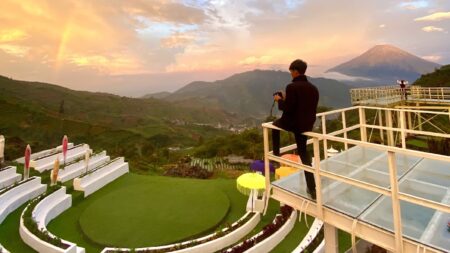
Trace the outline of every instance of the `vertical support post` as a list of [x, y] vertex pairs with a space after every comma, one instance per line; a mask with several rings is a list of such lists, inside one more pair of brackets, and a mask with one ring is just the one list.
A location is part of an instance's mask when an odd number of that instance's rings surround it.
[[5, 139], [3, 135], [0, 135], [0, 169], [3, 166], [4, 158], [5, 140]]
[[[344, 133], [344, 137], [346, 140], [348, 136], [347, 135], [347, 131], [346, 116], [345, 111], [342, 111], [341, 114], [342, 121], [342, 125], [343, 129], [345, 129]], [[349, 149], [348, 148], [348, 143], [344, 143], [345, 150]]]
[[[322, 134], [325, 135], [327, 134], [326, 119], [324, 114], [321, 119], [322, 125]], [[324, 150], [323, 151], [324, 155], [324, 159], [326, 159], [328, 156], [327, 151], [328, 147], [327, 144], [327, 140], [325, 139], [323, 139], [323, 146]]]
[[270, 196], [270, 176], [269, 157], [268, 159], [269, 151], [269, 130], [267, 127], [263, 127], [263, 131], [264, 151], [264, 160], [265, 180], [265, 197], [264, 216], [266, 213]]
[[360, 126], [361, 141], [367, 142], [367, 130], [365, 125], [366, 123], [365, 108], [361, 107], [359, 107], [359, 116], [360, 122], [359, 120]]
[[400, 118], [399, 116], [400, 120], [401, 138], [402, 144], [402, 148], [406, 149], [406, 134], [405, 130], [406, 126], [405, 113], [403, 110], [400, 110], [399, 112]]
[[[408, 123], [408, 127], [406, 127], [410, 130], [413, 130], [414, 128], [412, 122], [412, 117], [411, 119], [412, 113], [410, 112], [407, 113]], [[408, 134], [407, 135], [408, 137]]]
[[[391, 110], [387, 110], [385, 115], [386, 117], [386, 123], [388, 128], [392, 128], [393, 126], [392, 116], [392, 112]], [[394, 146], [394, 138], [393, 131], [392, 129], [388, 129], [387, 131], [388, 145], [390, 146]]]
[[401, 214], [400, 203], [398, 196], [398, 188], [397, 173], [396, 160], [395, 153], [391, 151], [388, 151], [388, 161], [390, 177], [391, 191], [391, 197], [393, 213], [394, 232], [395, 236], [395, 246], [396, 252], [403, 252], [402, 228]]
[[314, 160], [314, 176], [316, 187], [316, 194], [317, 214], [317, 218], [323, 220], [323, 216], [322, 197], [322, 192], [320, 172], [320, 150], [319, 146], [320, 146], [318, 138], [314, 137], [313, 140]]
[[[383, 126], [382, 114], [382, 110], [380, 109], [378, 109], [378, 122], [380, 127]], [[384, 138], [384, 133], [383, 129], [380, 128], [379, 130], [380, 134], [380, 137], [383, 145], [385, 143]]]
[[[420, 109], [417, 115], [418, 115], [418, 127], [419, 131], [422, 131], [422, 119], [420, 111]], [[416, 107], [419, 107], [420, 104], [418, 103], [416, 103]]]
[[326, 223], [324, 223], [324, 230], [325, 248], [325, 252], [328, 253], [338, 253], [339, 251], [338, 231], [335, 227]]

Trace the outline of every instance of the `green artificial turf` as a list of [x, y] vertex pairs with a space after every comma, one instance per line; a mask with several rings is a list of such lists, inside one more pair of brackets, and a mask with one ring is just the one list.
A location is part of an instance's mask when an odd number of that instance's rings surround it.
[[100, 245], [132, 248], [153, 245], [162, 245], [184, 240], [193, 236], [201, 234], [217, 227], [226, 215], [230, 205], [227, 196], [217, 187], [211, 184], [204, 184], [200, 181], [169, 178], [160, 178], [141, 176], [135, 176], [127, 186], [113, 191], [92, 203], [83, 211], [79, 221], [83, 233], [93, 241]]
[[[151, 176], [144, 176], [131, 173], [121, 177], [113, 182], [104, 187], [89, 197], [84, 199], [81, 193], [73, 192], [73, 206], [48, 224], [48, 228], [52, 233], [62, 238], [76, 243], [80, 246], [85, 248], [88, 252], [98, 252], [102, 250], [104, 246], [98, 244], [98, 237], [90, 238], [84, 234], [79, 221], [84, 219], [83, 217], [88, 214], [90, 209], [94, 210], [98, 201], [103, 202], [105, 198], [111, 200], [112, 204], [104, 203], [110, 206], [110, 209], [120, 209], [125, 210], [130, 207], [119, 203], [111, 197], [118, 193], [132, 191], [134, 187], [141, 187], [155, 190], [153, 191], [146, 191], [140, 196], [145, 205], [155, 202], [155, 196], [162, 195], [157, 192], [162, 190], [163, 187], [155, 187], [158, 185], [167, 186], [174, 194], [178, 193], [181, 195], [189, 193], [180, 192], [180, 190], [191, 191], [188, 187], [199, 191], [197, 197], [191, 196], [191, 208], [195, 208], [193, 203], [198, 203], [198, 201], [202, 201], [206, 203], [206, 207], [199, 211], [199, 216], [206, 220], [210, 216], [212, 212], [222, 213], [226, 213], [221, 225], [217, 226], [217, 222], [221, 221], [220, 217], [214, 222], [208, 222], [210, 227], [205, 226], [206, 221], [199, 220], [194, 227], [190, 227], [178, 226], [178, 236], [172, 233], [169, 227], [159, 227], [157, 234], [155, 227], [150, 226], [142, 228], [141, 224], [137, 224], [141, 226], [137, 232], [138, 237], [128, 234], [125, 238], [130, 242], [138, 243], [135, 239], [140, 238], [139, 246], [154, 246], [182, 240], [180, 234], [184, 234], [185, 239], [196, 237], [211, 233], [227, 224], [237, 220], [245, 214], [245, 205], [248, 198], [236, 190], [235, 180], [221, 179], [201, 180]], [[182, 208], [174, 209], [160, 207], [157, 216], [161, 217], [165, 215], [167, 219], [175, 218], [186, 213]], [[216, 207], [217, 200], [209, 200], [205, 196], [207, 192], [220, 195], [222, 199], [224, 193], [230, 205], [223, 206], [223, 210]], [[142, 215], [154, 221], [154, 215], [149, 212]], [[92, 214], [94, 224], [100, 226], [95, 219], [95, 214]], [[206, 229], [201, 229], [195, 226], [202, 226]], [[145, 237], [139, 237], [139, 234], [145, 235]], [[162, 221], [155, 221], [162, 225]], [[126, 220], [133, 223], [132, 219]], [[214, 201], [214, 203], [208, 203], [208, 201]], [[115, 233], [122, 233], [116, 230]], [[155, 238], [160, 238], [157, 242]], [[132, 198], [138, 198], [138, 195]], [[97, 213], [100, 216], [102, 212]], [[185, 222], [189, 222], [188, 218]]]
[[27, 206], [28, 202], [23, 205], [8, 215], [6, 219], [0, 224], [0, 243], [9, 251], [13, 253], [17, 252], [24, 253], [31, 253], [36, 252], [24, 243], [21, 239], [19, 233], [19, 228], [20, 216], [23, 210]]

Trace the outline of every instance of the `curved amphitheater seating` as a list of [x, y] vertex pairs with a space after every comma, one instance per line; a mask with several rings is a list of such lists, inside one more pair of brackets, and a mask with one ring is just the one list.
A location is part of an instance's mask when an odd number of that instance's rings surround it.
[[[273, 234], [244, 252], [249, 253], [262, 253], [269, 252], [279, 244], [289, 233], [293, 228], [295, 224], [297, 216], [297, 212], [298, 211], [294, 210], [289, 218], [284, 225], [280, 228]], [[256, 237], [262, 233], [262, 231], [257, 234], [251, 237], [251, 238], [255, 238]], [[228, 248], [225, 252], [230, 252], [232, 248]], [[243, 242], [239, 243], [242, 244]]]
[[[78, 162], [70, 165], [59, 171], [57, 180], [64, 183], [65, 182], [75, 178], [81, 175], [85, 172], [85, 164], [84, 160], [82, 160]], [[91, 170], [100, 165], [110, 160], [110, 157], [106, 155], [106, 151], [104, 151], [100, 153], [95, 155], [90, 158], [89, 163], [88, 169]]]
[[[261, 215], [257, 212], [252, 218], [235, 230], [221, 237], [190, 247], [178, 250], [172, 251], [174, 253], [210, 253], [217, 252], [235, 243], [246, 236], [249, 233], [256, 227], [260, 220]], [[161, 246], [144, 248], [136, 248], [135, 252], [155, 250], [161, 250], [174, 247], [179, 244], [183, 245], [190, 244], [194, 241], [200, 241], [215, 236], [216, 232], [208, 235], [201, 238], [198, 238], [180, 243]], [[125, 251], [123, 252], [131, 251], [131, 249], [121, 248], [120, 249], [114, 248], [106, 248], [100, 253], [107, 253], [111, 251], [118, 250]], [[248, 215], [252, 215], [252, 212], [248, 212], [239, 220], [241, 220], [248, 216]], [[237, 221], [231, 225], [233, 225], [240, 221]], [[228, 228], [226, 228], [222, 231], [224, 231]]]
[[0, 244], [0, 253], [11, 253], [9, 251]]
[[311, 227], [308, 232], [298, 246], [291, 252], [294, 253], [299, 253], [303, 252], [305, 248], [309, 246], [309, 245], [317, 235], [320, 231], [323, 225], [323, 221], [320, 220], [316, 218], [313, 223]]
[[[62, 145], [60, 145], [55, 148], [44, 150], [36, 153], [32, 153], [31, 156], [31, 160], [37, 160], [43, 157], [53, 154], [55, 154], [62, 151]], [[24, 157], [22, 157], [15, 160], [15, 161], [22, 164], [24, 163]], [[74, 147], [74, 144], [72, 143], [68, 143], [68, 149], [70, 149]]]
[[3, 168], [0, 172], [0, 189], [4, 188], [13, 184], [21, 180], [22, 177], [21, 174], [16, 173], [16, 167], [14, 166], [8, 166], [10, 167]]
[[29, 200], [34, 198], [40, 195], [46, 191], [47, 185], [41, 183], [41, 177], [33, 177], [31, 180], [17, 186], [3, 193], [0, 197], [0, 225], [6, 217], [6, 216], [25, 203]]
[[[30, 167], [32, 167], [36, 170], [41, 173], [44, 171], [52, 169], [55, 161], [58, 156], [61, 163], [65, 162], [64, 161], [62, 152], [54, 154], [53, 154], [40, 158], [39, 159], [30, 161]], [[66, 162], [70, 162], [82, 157], [85, 155], [86, 151], [90, 150], [88, 145], [81, 144], [72, 148], [67, 151]]]
[[[38, 228], [47, 232], [46, 225], [53, 219], [72, 206], [72, 197], [70, 194], [66, 194], [66, 188], [61, 186], [61, 188], [43, 199], [37, 204], [32, 212], [33, 219], [37, 222]], [[23, 219], [23, 215], [26, 209], [25, 209], [22, 214], [20, 221], [19, 233], [23, 241], [32, 248], [38, 252], [53, 253], [58, 253], [62, 252], [69, 253], [84, 253], [86, 249], [77, 246], [73, 243], [63, 240], [61, 241], [70, 246], [66, 249], [63, 249], [43, 241], [33, 234], [24, 226]], [[55, 237], [53, 234], [49, 233], [50, 237]]]
[[124, 174], [129, 172], [128, 163], [125, 162], [123, 156], [115, 159], [108, 164], [96, 170], [91, 173], [79, 178], [75, 178], [73, 182], [74, 188], [75, 190], [84, 192], [84, 196], [86, 197]]

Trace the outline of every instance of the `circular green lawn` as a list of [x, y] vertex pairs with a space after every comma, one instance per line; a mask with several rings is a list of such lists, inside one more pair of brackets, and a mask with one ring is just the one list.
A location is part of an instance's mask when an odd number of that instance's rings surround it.
[[79, 221], [81, 229], [86, 236], [92, 241], [103, 246], [130, 247], [130, 248], [162, 245], [184, 240], [216, 228], [226, 216], [230, 206], [229, 200], [226, 194], [212, 184], [199, 184], [191, 180], [164, 180], [160, 182], [153, 181], [133, 184], [114, 191], [100, 198], [88, 206], [81, 215]]

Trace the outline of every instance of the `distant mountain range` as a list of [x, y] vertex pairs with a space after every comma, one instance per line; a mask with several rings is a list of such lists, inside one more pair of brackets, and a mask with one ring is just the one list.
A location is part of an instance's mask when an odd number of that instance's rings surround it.
[[[275, 91], [284, 90], [287, 84], [291, 82], [291, 77], [289, 72], [265, 70], [255, 70], [233, 75], [223, 80], [219, 80], [214, 82], [205, 82], [199, 81], [191, 83], [172, 93], [160, 93], [147, 95], [144, 97], [156, 97], [182, 105], [188, 105], [207, 106], [213, 108], [222, 109], [242, 116], [260, 118], [268, 116], [272, 102], [272, 95]], [[320, 99], [319, 104], [324, 106], [340, 108], [350, 105], [349, 90], [348, 86], [335, 80], [323, 78], [315, 78], [309, 77], [309, 80], [318, 87], [320, 94]]]
[[[378, 83], [383, 85], [390, 84], [394, 84], [397, 80], [402, 79], [407, 80], [411, 83], [413, 82], [423, 74], [429, 73], [440, 67], [440, 65], [423, 59], [391, 45], [377, 45], [359, 56], [347, 62], [341, 64], [328, 70], [327, 72], [336, 72], [353, 77], [360, 77], [368, 79], [371, 79], [374, 84]], [[372, 82], [361, 82], [365, 85]]]

